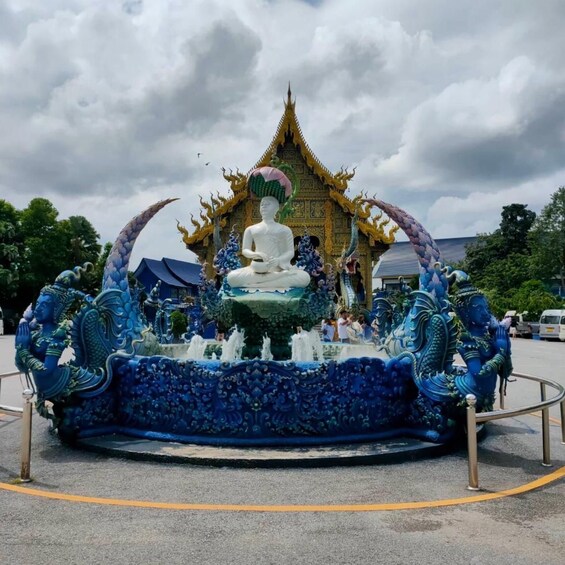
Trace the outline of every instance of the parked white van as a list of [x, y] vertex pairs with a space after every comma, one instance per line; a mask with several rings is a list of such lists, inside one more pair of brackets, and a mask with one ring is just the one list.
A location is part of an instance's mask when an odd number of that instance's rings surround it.
[[553, 309], [551, 310], [544, 310], [540, 318], [540, 329], [539, 331], [540, 339], [560, 339], [561, 341], [565, 341], [565, 310]]

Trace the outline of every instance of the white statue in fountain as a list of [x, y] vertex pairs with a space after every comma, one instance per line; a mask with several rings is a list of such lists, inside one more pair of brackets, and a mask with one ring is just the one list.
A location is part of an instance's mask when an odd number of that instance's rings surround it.
[[292, 232], [290, 228], [275, 221], [275, 217], [279, 208], [279, 202], [275, 197], [266, 196], [261, 199], [260, 210], [262, 221], [247, 228], [244, 233], [242, 244], [242, 255], [252, 260], [249, 266], [231, 271], [227, 276], [227, 282], [233, 288], [268, 290], [286, 290], [292, 288], [305, 288], [310, 282], [309, 274], [290, 263], [294, 255], [294, 245]]
[[303, 327], [297, 327], [297, 330], [295, 334], [291, 336], [291, 360], [295, 362], [314, 361], [312, 344], [310, 334], [301, 328]]

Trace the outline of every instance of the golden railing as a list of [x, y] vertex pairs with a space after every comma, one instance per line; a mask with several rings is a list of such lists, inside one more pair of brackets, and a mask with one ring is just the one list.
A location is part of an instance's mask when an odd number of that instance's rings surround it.
[[[467, 434], [468, 458], [469, 490], [479, 490], [478, 469], [477, 434], [477, 424], [485, 423], [490, 421], [534, 413], [541, 410], [542, 416], [542, 466], [551, 466], [549, 419], [549, 408], [560, 402], [561, 428], [561, 443], [565, 445], [565, 387], [553, 381], [534, 376], [521, 373], [513, 373], [512, 377], [538, 382], [540, 386], [540, 393], [541, 399], [538, 403], [514, 409], [504, 409], [504, 398], [501, 394], [501, 409], [487, 412], [475, 413], [476, 398], [473, 394], [466, 395], [467, 405]], [[558, 393], [552, 398], [547, 399], [547, 387], [555, 389]]]

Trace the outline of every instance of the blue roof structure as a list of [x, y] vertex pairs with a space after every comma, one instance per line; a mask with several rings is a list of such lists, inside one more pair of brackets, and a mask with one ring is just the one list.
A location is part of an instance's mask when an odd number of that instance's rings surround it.
[[182, 294], [195, 295], [199, 284], [199, 277], [201, 268], [200, 264], [192, 263], [166, 258], [159, 260], [143, 258], [134, 273], [135, 278], [142, 284], [148, 294], [160, 279], [161, 285], [159, 296], [160, 299], [172, 298], [177, 300]]
[[[419, 273], [419, 266], [417, 257], [409, 241], [393, 243], [389, 250], [384, 253], [381, 257], [373, 272], [373, 278], [377, 278], [410, 277]], [[443, 262], [447, 265], [458, 262], [464, 259], [466, 251], [465, 249], [466, 245], [476, 242], [476, 237], [462, 237], [458, 238], [435, 239], [441, 253]]]
[[162, 261], [169, 271], [178, 279], [186, 285], [198, 285], [200, 281], [201, 264], [196, 263], [191, 263], [174, 259], [167, 258], [163, 258]]
[[147, 258], [143, 258], [135, 272], [134, 276], [139, 279], [142, 272], [146, 269], [163, 283], [173, 287], [181, 288], [185, 288], [186, 284], [172, 274], [162, 260], [156, 260]]

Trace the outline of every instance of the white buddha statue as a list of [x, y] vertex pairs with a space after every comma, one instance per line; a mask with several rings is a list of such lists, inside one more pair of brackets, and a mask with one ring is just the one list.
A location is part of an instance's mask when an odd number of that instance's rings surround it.
[[250, 265], [230, 272], [227, 276], [227, 282], [233, 288], [272, 290], [283, 290], [291, 288], [303, 288], [309, 285], [310, 279], [309, 274], [290, 263], [294, 255], [294, 246], [292, 232], [290, 228], [275, 221], [275, 216], [279, 208], [279, 202], [275, 197], [266, 196], [261, 199], [260, 210], [262, 221], [247, 228], [244, 233], [242, 244], [242, 255], [251, 260]]

